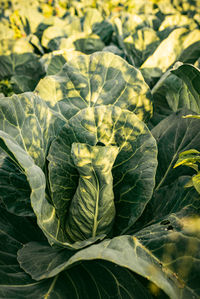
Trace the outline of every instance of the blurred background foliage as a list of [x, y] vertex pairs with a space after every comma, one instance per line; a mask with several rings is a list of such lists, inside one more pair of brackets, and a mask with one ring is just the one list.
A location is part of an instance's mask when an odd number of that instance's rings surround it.
[[[41, 78], [45, 75], [56, 74], [67, 60], [77, 53], [91, 54], [97, 51], [108, 51], [120, 56], [132, 65], [140, 69], [147, 83], [152, 89], [165, 72], [177, 61], [192, 63], [199, 67], [200, 47], [200, 0], [142, 0], [138, 1], [126, 0], [116, 0], [112, 1], [94, 0], [69, 1], [59, 0], [0, 0], [0, 92], [7, 96], [12, 94], [12, 90], [16, 93], [26, 91], [28, 86], [28, 90], [33, 90]], [[24, 60], [31, 68], [31, 73], [37, 73], [32, 79], [28, 73], [28, 68], [24, 66]], [[22, 73], [26, 78], [25, 82], [21, 77]], [[33, 59], [35, 68], [32, 64]]]

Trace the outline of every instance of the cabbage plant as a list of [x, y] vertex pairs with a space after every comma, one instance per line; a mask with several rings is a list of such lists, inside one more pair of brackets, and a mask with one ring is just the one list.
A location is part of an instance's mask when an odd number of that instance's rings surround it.
[[[146, 124], [152, 114], [152, 103], [149, 89], [140, 72], [121, 58], [111, 53], [97, 52], [91, 55], [76, 56], [62, 67], [59, 73], [41, 79], [34, 92], [27, 92], [7, 98], [0, 98], [0, 191], [0, 208], [1, 212], [0, 227], [0, 298], [7, 298], [108, 298], [154, 298], [156, 294], [164, 298], [199, 298], [198, 271], [194, 273], [195, 266], [199, 263], [199, 241], [187, 220], [195, 216], [200, 207], [199, 194], [193, 189], [183, 189], [184, 184], [189, 180], [188, 170], [172, 170], [179, 152], [195, 142], [200, 133], [198, 119], [182, 119], [183, 110], [171, 115], [159, 124], [150, 132]], [[189, 134], [183, 127], [192, 128]], [[183, 266], [187, 268], [187, 274], [181, 270]], [[167, 142], [170, 148], [166, 152]]]

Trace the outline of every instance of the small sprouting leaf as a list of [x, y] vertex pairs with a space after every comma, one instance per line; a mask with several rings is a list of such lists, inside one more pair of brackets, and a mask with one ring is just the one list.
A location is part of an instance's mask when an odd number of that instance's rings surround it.
[[198, 193], [200, 193], [200, 172], [198, 172], [197, 175], [193, 176], [192, 179], [193, 184]]
[[181, 165], [185, 165], [190, 167], [194, 169], [198, 172], [198, 163], [200, 163], [200, 152], [194, 149], [191, 149], [180, 153], [179, 156], [179, 158], [174, 166], [174, 168], [175, 168]]

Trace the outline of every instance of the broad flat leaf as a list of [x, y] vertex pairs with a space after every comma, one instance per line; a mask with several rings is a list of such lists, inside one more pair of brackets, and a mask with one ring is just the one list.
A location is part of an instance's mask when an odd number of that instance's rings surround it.
[[184, 290], [184, 286], [188, 288], [189, 294], [180, 294], [180, 298], [199, 298], [200, 294], [199, 282], [200, 278], [200, 258], [199, 254], [200, 250], [200, 241], [199, 218], [200, 207], [197, 209], [186, 213], [184, 209], [178, 213], [172, 214], [162, 221], [146, 228], [137, 233], [137, 236], [142, 244], [154, 253], [155, 257], [159, 259], [163, 267], [166, 267], [172, 271], [176, 277], [178, 277], [182, 282], [183, 292]]
[[[57, 116], [53, 115], [44, 101], [34, 94], [30, 92], [18, 95], [14, 95], [8, 98], [0, 98], [0, 129], [7, 133], [15, 139], [19, 144], [34, 160], [36, 164], [42, 168], [44, 167], [46, 154], [48, 145], [50, 138], [56, 134], [55, 130], [53, 125], [57, 118]], [[57, 125], [59, 126], [59, 122]]]
[[[103, 298], [107, 299], [111, 298], [121, 298], [134, 299], [143, 298], [148, 299], [152, 298], [151, 294], [144, 287], [138, 278], [127, 269], [118, 266], [118, 265], [104, 261], [95, 260], [89, 261], [83, 261], [78, 265], [73, 267], [68, 270], [62, 271], [62, 266], [69, 257], [69, 251], [67, 256], [67, 250], [58, 251], [42, 244], [32, 242], [25, 245], [18, 253], [18, 259], [20, 262], [21, 266], [38, 279], [42, 279], [54, 275], [57, 271], [56, 265], [60, 266], [62, 272], [54, 277], [54, 284], [49, 292], [49, 297], [53, 299], [56, 294], [56, 296], [60, 295], [60, 298], [65, 298], [68, 294], [69, 298], [75, 299], [82, 298], [96, 298], [100, 299]], [[43, 263], [38, 263], [43, 256]], [[30, 267], [30, 256], [32, 263], [33, 267]], [[50, 266], [49, 270], [46, 269]], [[49, 257], [51, 257], [51, 262], [49, 258]], [[28, 255], [29, 257], [29, 263], [28, 260]], [[45, 280], [49, 281], [50, 279]]]
[[41, 298], [47, 294], [51, 284], [52, 279], [44, 281], [38, 282], [32, 280], [30, 276], [22, 270], [18, 263], [17, 258], [17, 252], [23, 245], [31, 240], [39, 241], [44, 239], [34, 220], [30, 220], [30, 218], [22, 217], [18, 217], [14, 215], [9, 213], [5, 210], [0, 207], [0, 215], [1, 213], [0, 222], [0, 297], [7, 299], [26, 298], [31, 296], [35, 296], [35, 298]]
[[0, 35], [2, 40], [7, 39], [13, 39], [14, 37], [14, 33], [12, 29], [11, 27], [10, 29], [10, 24], [8, 19], [4, 18], [1, 19], [0, 30]]
[[[53, 40], [52, 44], [57, 43], [53, 47], [53, 50], [66, 50], [79, 51], [81, 55], [82, 54], [91, 54], [95, 52], [102, 51], [102, 50], [105, 46], [105, 45], [102, 41], [98, 35], [92, 33], [90, 34], [84, 32], [80, 32], [70, 36], [71, 37], [65, 38], [59, 38], [55, 41], [56, 40]], [[50, 45], [51, 47], [51, 42]]]
[[50, 42], [59, 37], [66, 37], [72, 34], [75, 34], [81, 31], [81, 23], [79, 18], [75, 16], [73, 17], [69, 16], [63, 20], [57, 18], [57, 22], [53, 26], [49, 26], [43, 33], [41, 43], [43, 44], [41, 45], [48, 49]]
[[95, 24], [100, 22], [103, 21], [103, 18], [101, 14], [97, 9], [93, 9], [89, 8], [90, 9], [87, 9], [84, 15], [83, 26], [83, 30], [84, 32], [91, 33], [92, 31], [92, 29]]
[[152, 56], [151, 56], [145, 61], [141, 67], [142, 68], [150, 68], [157, 67], [161, 69], [163, 73], [164, 72], [176, 61], [181, 52], [182, 48], [182, 36], [187, 33], [187, 29], [185, 28], [180, 28], [173, 30], [167, 38], [162, 41]]
[[26, 91], [33, 91], [38, 82], [44, 75], [44, 71], [38, 57], [34, 54], [32, 53], [28, 53], [20, 54], [14, 53], [7, 56], [3, 54], [0, 58], [0, 79], [7, 78], [11, 79], [11, 81], [14, 85], [15, 89], [14, 90], [18, 93]]
[[163, 221], [163, 223], [170, 225], [170, 221], [166, 220], [169, 215], [173, 215], [177, 213], [182, 210], [185, 210], [185, 214], [190, 213], [191, 209], [199, 210], [200, 204], [199, 196], [195, 189], [187, 187], [189, 182], [191, 181], [191, 176], [180, 176], [179, 178], [175, 179], [172, 183], [165, 186], [161, 187], [156, 191], [154, 193], [151, 199], [147, 205], [143, 213], [133, 227], [129, 232], [130, 233], [137, 232], [141, 230], [141, 228], [149, 226], [152, 224], [157, 223]]
[[[27, 178], [31, 191], [30, 199], [34, 201], [31, 203], [34, 211], [35, 213], [37, 210], [37, 204], [39, 205], [41, 201], [45, 199], [45, 191], [46, 183], [44, 174], [41, 169], [36, 165], [35, 165], [33, 160], [22, 147], [20, 147], [18, 143], [9, 135], [6, 133], [2, 131], [0, 131], [0, 145], [1, 149], [5, 152], [14, 163], [18, 167], [22, 174], [24, 174]], [[35, 207], [33, 204], [36, 202]]]
[[5, 207], [8, 211], [17, 215], [24, 216], [33, 216], [34, 214], [30, 204], [30, 195], [31, 191], [28, 183], [26, 177], [7, 155], [1, 152], [0, 157], [0, 200]]
[[[172, 73], [173, 73], [184, 81], [194, 98], [198, 104], [199, 107], [200, 105], [200, 70], [192, 65], [188, 64], [183, 64], [177, 63], [179, 64], [175, 65], [173, 71], [172, 69]], [[196, 109], [195, 112], [199, 113], [199, 108], [196, 112]]]
[[[91, 54], [95, 52], [102, 51], [105, 46], [105, 45], [98, 35], [92, 34], [90, 35], [86, 35], [78, 37], [78, 34], [73, 40], [73, 44], [76, 51], [79, 51], [85, 54]], [[63, 46], [63, 44], [61, 47], [62, 50]]]
[[134, 112], [140, 119], [147, 120], [150, 116], [152, 112], [151, 100], [150, 98], [149, 89], [140, 72], [135, 68], [131, 66], [121, 58], [111, 53], [103, 52], [98, 52], [91, 55], [87, 55], [75, 57], [65, 64], [61, 72], [53, 76], [47, 76], [39, 82], [35, 90], [47, 103], [50, 107], [63, 115], [67, 119], [71, 118], [74, 115], [80, 110], [90, 106], [109, 105], [115, 105]]
[[113, 27], [111, 23], [106, 20], [101, 21], [103, 22], [95, 22], [92, 27], [92, 31], [93, 33], [98, 35], [105, 44], [108, 45], [111, 41], [112, 36], [113, 32]]
[[156, 177], [156, 191], [162, 186], [167, 185], [173, 182], [178, 176], [184, 175], [191, 174], [191, 170], [187, 167], [177, 167], [175, 170], [173, 167], [178, 159], [179, 154], [184, 151], [192, 148], [200, 151], [200, 146], [199, 142], [200, 138], [200, 123], [198, 119], [183, 118], [184, 115], [191, 114], [196, 114], [186, 109], [182, 109], [162, 120], [157, 126], [153, 128], [152, 133], [156, 140], [158, 145], [158, 167]]
[[54, 75], [60, 71], [65, 63], [66, 63], [66, 61], [62, 54], [64, 54], [64, 51], [53, 51], [53, 52], [43, 55], [40, 61], [44, 67], [45, 69], [46, 75]]
[[75, 51], [71, 49], [64, 49], [56, 51], [44, 54], [40, 60], [45, 70], [47, 76], [48, 75], [54, 75], [58, 73], [62, 69], [64, 64], [68, 61], [76, 56], [82, 55], [82, 53], [78, 51]]
[[153, 118], [151, 118], [151, 122], [155, 125], [161, 120], [172, 113], [177, 111], [178, 109], [185, 108], [189, 109], [198, 113], [200, 113], [200, 98], [194, 95], [191, 91], [187, 83], [183, 80], [175, 75], [173, 69], [171, 69], [165, 73], [155, 85], [152, 90], [154, 110]]
[[81, 111], [71, 119], [69, 121], [60, 132], [58, 138], [53, 141], [50, 147], [48, 159], [49, 161], [49, 176], [52, 200], [60, 217], [64, 222], [69, 205], [78, 185], [78, 173], [71, 157], [71, 146], [73, 142], [85, 143], [94, 146], [99, 142], [107, 146], [111, 145], [115, 145], [119, 147], [119, 152], [112, 170], [114, 182], [114, 190], [116, 211], [115, 228], [117, 234], [133, 224], [142, 212], [145, 206], [151, 197], [154, 185], [154, 179], [157, 163], [156, 155], [157, 151], [155, 141], [148, 130], [144, 123], [137, 118], [133, 113], [126, 110], [122, 110], [118, 107], [101, 106], [93, 108], [88, 108]]
[[[125, 15], [122, 11], [120, 18], [120, 19], [122, 23], [122, 32], [123, 36], [127, 36], [136, 32], [137, 30], [137, 29], [145, 27], [151, 27], [150, 22], [151, 24], [151, 19], [152, 17], [155, 18], [155, 16], [151, 14], [152, 15], [148, 15], [148, 21], [146, 16], [144, 13], [134, 14], [136, 13], [126, 12]], [[140, 3], [136, 4], [137, 5]], [[145, 22], [146, 20], [146, 24]], [[149, 24], [148, 22], [149, 20]]]
[[[51, 277], [69, 268], [69, 270], [61, 273], [67, 273], [70, 275], [74, 265], [81, 262], [81, 266], [85, 266], [83, 261], [91, 261], [91, 266], [93, 265], [94, 274], [97, 262], [101, 266], [101, 260], [108, 261], [132, 271], [150, 280], [163, 290], [172, 298], [188, 298], [185, 296], [191, 296], [192, 292], [185, 286], [182, 283], [173, 273], [163, 266], [159, 259], [155, 258], [151, 251], [144, 247], [135, 236], [128, 236], [124, 235], [124, 236], [117, 237], [110, 240], [105, 240], [98, 244], [93, 245], [89, 247], [79, 251], [66, 261], [63, 256], [67, 256], [67, 253], [63, 254], [65, 250], [60, 251], [37, 243], [30, 243], [18, 252], [18, 259], [20, 262], [21, 267], [33, 277], [38, 280], [45, 277]], [[45, 262], [41, 263], [40, 257], [45, 255]], [[105, 275], [106, 273], [106, 263], [105, 265]], [[99, 275], [99, 271], [97, 267], [97, 272]], [[136, 296], [138, 295], [138, 291], [136, 291]], [[44, 253], [48, 251], [48, 255]], [[86, 265], [85, 269], [88, 269]], [[107, 269], [109, 272], [109, 267]], [[144, 295], [140, 293], [139, 295]], [[198, 298], [197, 296], [193, 298]]]
[[10, 55], [15, 55], [13, 56], [19, 55], [26, 54], [31, 54], [32, 57], [36, 56], [32, 53], [34, 50], [33, 46], [30, 44], [27, 38], [22, 38], [24, 37], [17, 39], [18, 40], [12, 38], [12, 39], [7, 36], [4, 39], [2, 35], [1, 34], [0, 49], [0, 56], [4, 61], [9, 63], [11, 59], [12, 59]]
[[125, 58], [125, 54], [124, 53], [120, 48], [113, 44], [110, 45], [103, 48], [104, 53], [105, 52], [110, 52], [123, 58]]
[[[64, 273], [73, 287], [69, 293], [69, 297], [77, 299], [80, 298], [96, 298], [100, 299], [103, 298], [108, 299], [112, 298], [117, 299], [121, 298], [126, 299], [152, 299], [152, 296], [150, 292], [141, 282], [141, 277], [139, 277], [127, 269], [106, 261], [93, 260], [91, 261], [84, 261], [80, 264], [64, 272]], [[73, 297], [71, 297], [73, 293]]]
[[175, 14], [167, 15], [165, 17], [160, 27], [159, 26], [159, 31], [163, 31], [164, 29], [168, 29], [170, 27], [174, 28], [178, 26], [177, 25], [180, 27], [186, 26], [190, 26], [190, 29], [192, 29], [196, 28], [196, 24], [193, 19], [188, 17], [187, 15], [183, 15], [177, 11], [176, 12]]
[[197, 61], [200, 55], [200, 48], [199, 50], [200, 43], [200, 31], [197, 27], [196, 29], [189, 31], [187, 35], [185, 36], [183, 40], [182, 51], [178, 59], [176, 59], [186, 63], [195, 63], [195, 61]]
[[[193, 43], [184, 50], [183, 51], [179, 57], [178, 60], [183, 62], [185, 63], [189, 63], [193, 64], [197, 61], [198, 61], [200, 54], [200, 43], [199, 39], [195, 43], [195, 38], [196, 32], [194, 36], [191, 36], [191, 41], [194, 37], [194, 39]], [[198, 32], [197, 35], [199, 34]]]
[[160, 43], [160, 40], [156, 33], [152, 28], [144, 27], [136, 31], [136, 33], [129, 37], [125, 38], [124, 42], [127, 52], [128, 55], [132, 56], [132, 58], [134, 62], [136, 67], [137, 67], [141, 66], [144, 61], [151, 55], [152, 55], [155, 50]]
[[[144, 76], [147, 81], [151, 82], [154, 76], [159, 77], [171, 66], [177, 61], [179, 60], [187, 62], [194, 63], [199, 57], [199, 49], [200, 29], [195, 29], [190, 31], [185, 28], [177, 28], [170, 33], [168, 37], [163, 40], [158, 47], [150, 57], [142, 64], [141, 69]], [[158, 74], [151, 73], [153, 69], [157, 70]], [[159, 74], [160, 70], [160, 76]]]

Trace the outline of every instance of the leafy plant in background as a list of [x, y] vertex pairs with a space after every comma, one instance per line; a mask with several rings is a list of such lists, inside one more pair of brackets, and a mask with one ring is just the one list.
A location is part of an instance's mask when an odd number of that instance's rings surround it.
[[[33, 52], [41, 57], [43, 62], [48, 61], [42, 57], [50, 52], [50, 57], [54, 59], [54, 51], [60, 51], [59, 58], [57, 55], [57, 62], [59, 61], [60, 69], [66, 60], [61, 51], [72, 50], [81, 51], [82, 53], [89, 54], [99, 51], [109, 51], [122, 57], [134, 66], [140, 68], [148, 84], [153, 87], [160, 78], [177, 60], [188, 63], [195, 63], [199, 58], [199, 42], [200, 38], [199, 23], [199, 6], [198, 1], [171, 1], [162, 0], [158, 1], [142, 1], [138, 2], [126, 1], [117, 1], [113, 3], [102, 1], [71, 1], [67, 3], [60, 1], [21, 1], [3, 1], [0, 28], [1, 39], [0, 48], [1, 59], [4, 60], [6, 55], [6, 63], [9, 69], [14, 65], [12, 54], [21, 54]], [[34, 70], [34, 74], [38, 73], [38, 77], [34, 78], [34, 86], [30, 85], [28, 89], [32, 91], [44, 73]], [[19, 75], [22, 73], [14, 68], [14, 73], [5, 74], [0, 72], [0, 79], [9, 79], [5, 76]], [[15, 93], [26, 91], [24, 87], [19, 86]], [[21, 69], [25, 76], [27, 70]]]
[[0, 33], [2, 37], [0, 44], [0, 78], [1, 82], [0, 113], [0, 298], [117, 298], [199, 298], [200, 261], [199, 218], [200, 209], [199, 190], [200, 114], [199, 31], [199, 6], [197, 2], [181, 1], [117, 1], [113, 2], [95, 1], [68, 1], [22, 1], [5, 2], [1, 14]]

